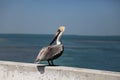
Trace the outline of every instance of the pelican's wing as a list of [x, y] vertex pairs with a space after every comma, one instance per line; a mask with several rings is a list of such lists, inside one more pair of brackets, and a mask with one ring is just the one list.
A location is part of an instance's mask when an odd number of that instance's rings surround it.
[[47, 60], [54, 58], [53, 57], [61, 53], [62, 49], [63, 49], [63, 45], [59, 44], [61, 45], [53, 45], [46, 47], [42, 48], [37, 57], [35, 63], [39, 63], [37, 62]]
[[49, 51], [47, 55], [46, 54], [47, 59], [53, 59], [58, 56], [59, 56], [59, 53], [60, 55], [62, 50], [63, 52], [63, 45], [61, 44], [59, 45], [53, 45], [48, 47]]
[[41, 49], [35, 61], [35, 63], [39, 63], [39, 61], [43, 60], [43, 57], [44, 59], [46, 55], [48, 50], [48, 47], [45, 47]]

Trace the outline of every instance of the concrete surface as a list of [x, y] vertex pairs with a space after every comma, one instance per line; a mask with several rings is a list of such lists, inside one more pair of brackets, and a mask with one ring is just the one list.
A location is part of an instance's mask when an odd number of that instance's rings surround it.
[[120, 80], [120, 72], [114, 72], [108, 71], [96, 70], [80, 68], [67, 67], [61, 66], [48, 66], [40, 64], [24, 63], [16, 62], [0, 61], [0, 80]]

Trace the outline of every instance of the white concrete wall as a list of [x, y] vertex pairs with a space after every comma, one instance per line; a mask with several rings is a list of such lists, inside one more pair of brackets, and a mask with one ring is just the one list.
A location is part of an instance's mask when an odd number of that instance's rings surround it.
[[120, 72], [103, 71], [99, 70], [86, 69], [80, 68], [65, 67], [61, 66], [47, 66], [40, 64], [23, 63], [15, 62], [0, 61], [0, 80], [120, 80]]

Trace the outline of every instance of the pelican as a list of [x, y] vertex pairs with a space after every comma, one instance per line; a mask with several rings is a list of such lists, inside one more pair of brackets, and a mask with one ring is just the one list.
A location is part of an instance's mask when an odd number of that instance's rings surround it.
[[[60, 38], [63, 33], [65, 29], [65, 27], [64, 26], [60, 26], [58, 29], [58, 30], [50, 44], [46, 47], [43, 47], [39, 53], [35, 61], [35, 63], [39, 63], [41, 61], [48, 61], [49, 66], [50, 65], [54, 65], [53, 60], [56, 59], [61, 56], [64, 50], [64, 47], [61, 41], [60, 42]], [[53, 44], [56, 40], [56, 44], [53, 45]]]

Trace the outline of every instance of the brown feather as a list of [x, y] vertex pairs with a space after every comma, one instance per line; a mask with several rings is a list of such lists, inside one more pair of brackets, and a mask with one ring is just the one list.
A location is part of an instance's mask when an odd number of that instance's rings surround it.
[[59, 57], [60, 57], [63, 52], [63, 48], [64, 49], [62, 44], [58, 44], [60, 45], [52, 45], [42, 48], [37, 57], [37, 58], [35, 62], [38, 63], [40, 61], [45, 61], [57, 59]]

